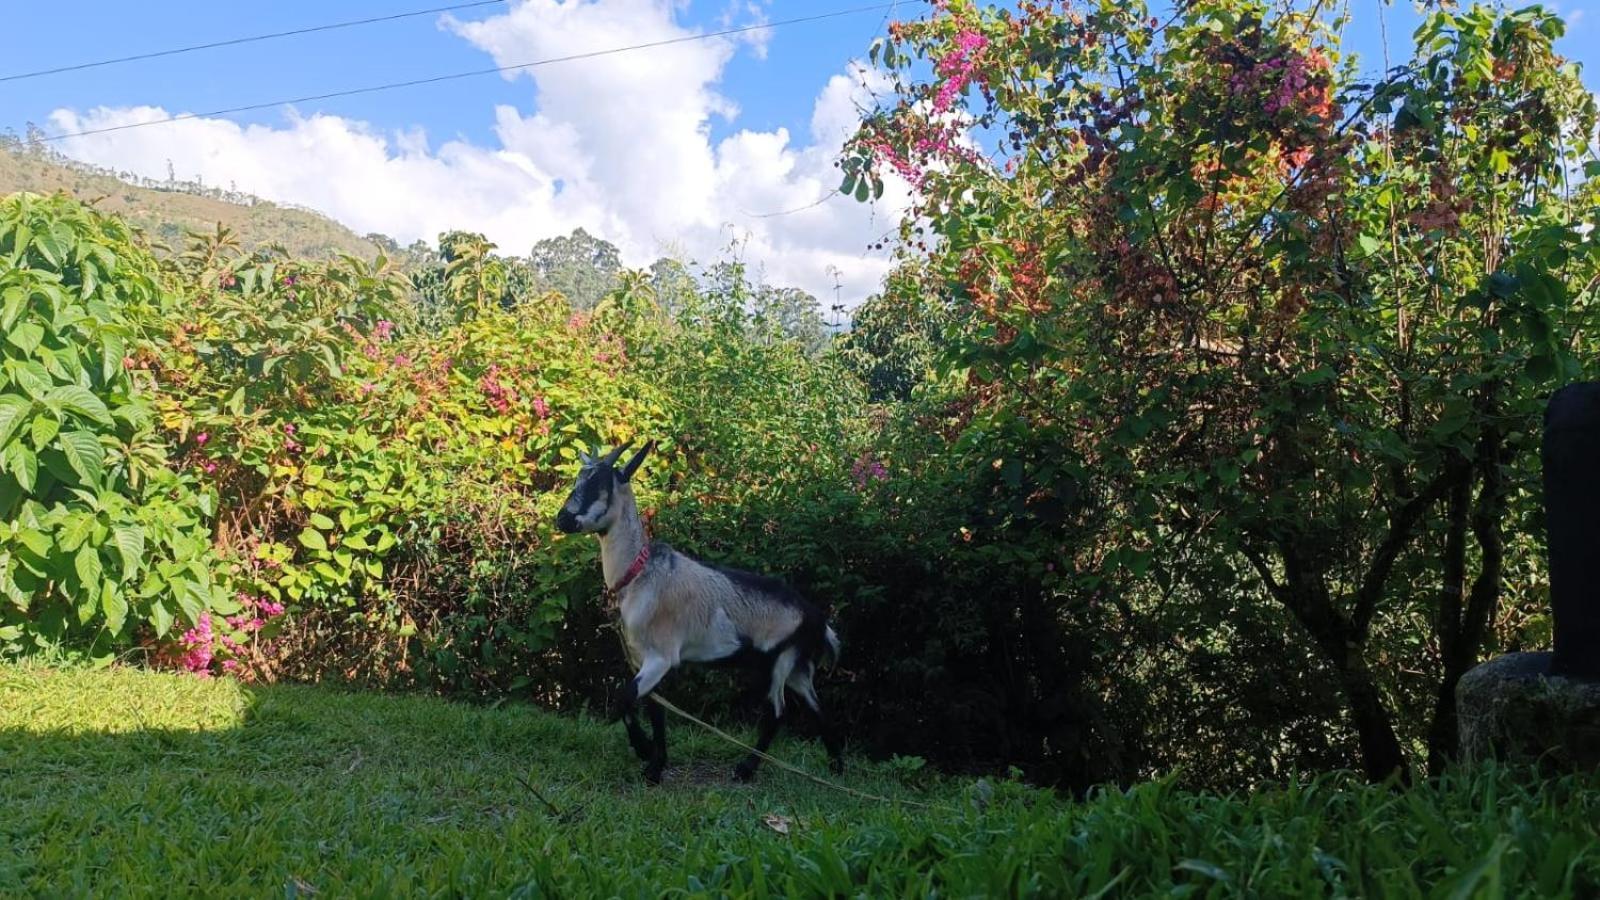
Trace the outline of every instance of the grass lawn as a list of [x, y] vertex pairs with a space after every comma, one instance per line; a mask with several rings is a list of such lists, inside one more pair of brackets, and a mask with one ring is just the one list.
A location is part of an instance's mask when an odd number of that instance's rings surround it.
[[[768, 895], [957, 896], [1600, 896], [1600, 777], [1534, 783], [1514, 772], [1482, 770], [1401, 794], [1329, 777], [1306, 787], [1232, 798], [1186, 793], [1163, 781], [1077, 803], [1015, 784], [941, 780], [919, 785], [905, 767], [854, 761], [843, 782], [858, 789], [936, 804], [938, 811], [859, 800], [766, 767], [752, 786], [727, 778], [739, 751], [673, 722], [674, 768], [659, 789], [643, 786], [619, 726], [555, 716], [525, 707], [477, 708], [431, 698], [385, 696], [297, 686], [256, 687], [130, 670], [88, 671], [0, 665], [0, 896], [320, 896], [324, 897]], [[815, 742], [779, 739], [774, 753], [822, 773], [824, 758]]]

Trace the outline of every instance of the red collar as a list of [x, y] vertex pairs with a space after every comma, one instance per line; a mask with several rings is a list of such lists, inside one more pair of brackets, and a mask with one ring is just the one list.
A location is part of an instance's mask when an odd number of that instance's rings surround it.
[[643, 545], [639, 553], [629, 568], [618, 583], [609, 589], [614, 594], [618, 593], [626, 587], [642, 573], [650, 557], [650, 545], [647, 539]]

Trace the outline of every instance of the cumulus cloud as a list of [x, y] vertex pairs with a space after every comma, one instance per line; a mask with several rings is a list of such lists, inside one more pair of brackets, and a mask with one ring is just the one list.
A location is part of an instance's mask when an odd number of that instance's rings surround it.
[[[165, 176], [169, 159], [178, 174], [321, 210], [360, 232], [380, 231], [406, 242], [456, 228], [483, 232], [509, 253], [525, 253], [535, 241], [582, 227], [617, 243], [629, 265], [644, 266], [667, 251], [705, 262], [722, 258], [732, 247], [772, 283], [800, 286], [821, 298], [831, 298], [837, 271], [843, 299], [854, 304], [877, 287], [890, 262], [864, 246], [889, 230], [910, 199], [905, 184], [891, 184], [883, 201], [870, 207], [830, 194], [839, 181], [832, 160], [883, 76], [854, 62], [819, 88], [807, 133], [739, 130], [718, 141], [710, 137], [713, 120], [737, 123], [739, 109], [717, 87], [733, 55], [766, 47], [765, 29], [577, 62], [524, 69], [505, 76], [533, 88], [526, 108], [503, 105], [483, 111], [494, 123], [495, 147], [457, 140], [431, 147], [421, 127], [387, 135], [351, 118], [290, 113], [281, 125], [249, 125], [204, 118], [64, 140], [60, 147], [75, 158], [155, 177]], [[441, 24], [503, 65], [697, 34], [677, 21], [682, 6], [674, 0], [523, 0], [501, 15], [473, 23], [445, 19]], [[164, 118], [167, 110], [151, 107], [56, 110], [51, 123], [60, 132], [72, 132]], [[726, 16], [747, 24], [765, 22], [760, 4], [731, 3]]]

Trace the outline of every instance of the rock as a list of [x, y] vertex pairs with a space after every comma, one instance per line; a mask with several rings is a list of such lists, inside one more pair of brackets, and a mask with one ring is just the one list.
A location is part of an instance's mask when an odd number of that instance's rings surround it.
[[1456, 691], [1462, 761], [1470, 763], [1493, 758], [1513, 762], [1537, 762], [1541, 769], [1552, 772], [1591, 771], [1600, 768], [1600, 682], [1549, 675], [1555, 654], [1548, 652], [1527, 652], [1503, 655], [1477, 666], [1462, 677]]

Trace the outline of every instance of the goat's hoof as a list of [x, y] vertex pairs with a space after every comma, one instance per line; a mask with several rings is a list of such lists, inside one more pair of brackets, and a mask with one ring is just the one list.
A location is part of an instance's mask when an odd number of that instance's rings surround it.
[[653, 748], [645, 741], [634, 739], [630, 734], [629, 743], [639, 760], [646, 762], [650, 761], [653, 755]]
[[834, 775], [839, 776], [844, 774], [844, 762], [842, 758], [835, 757], [830, 762], [830, 770]]
[[733, 773], [734, 780], [741, 783], [747, 783], [754, 780], [756, 769], [756, 764], [748, 760], [744, 760], [736, 764]]
[[658, 762], [649, 762], [641, 770], [644, 780], [651, 785], [659, 785], [661, 782], [664, 763]]

